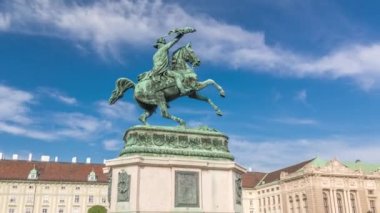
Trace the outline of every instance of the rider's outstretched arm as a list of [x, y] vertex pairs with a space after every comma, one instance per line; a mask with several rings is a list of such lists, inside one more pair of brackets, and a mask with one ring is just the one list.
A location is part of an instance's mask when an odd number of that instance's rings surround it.
[[177, 36], [171, 41], [166, 44], [165, 44], [163, 48], [169, 49], [176, 43], [181, 39], [184, 34], [180, 33], [181, 34], [177, 34]]

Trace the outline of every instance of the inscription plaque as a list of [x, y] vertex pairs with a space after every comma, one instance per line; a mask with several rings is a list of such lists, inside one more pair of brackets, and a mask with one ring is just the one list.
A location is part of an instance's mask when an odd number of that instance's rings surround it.
[[120, 202], [129, 202], [130, 194], [130, 175], [129, 175], [124, 171], [123, 171], [118, 174], [118, 190], [117, 201]]
[[199, 207], [199, 176], [198, 172], [180, 171], [176, 171], [175, 174], [175, 207]]

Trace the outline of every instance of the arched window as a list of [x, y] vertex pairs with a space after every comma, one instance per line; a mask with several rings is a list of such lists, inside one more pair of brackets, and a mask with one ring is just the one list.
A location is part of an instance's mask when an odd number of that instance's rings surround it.
[[357, 212], [356, 207], [356, 201], [355, 194], [354, 193], [350, 193], [350, 197], [351, 205], [352, 213], [356, 213]]
[[295, 196], [296, 204], [296, 212], [299, 213], [300, 213], [300, 200], [298, 195]]
[[302, 196], [303, 204], [304, 212], [307, 212], [307, 207], [308, 209], [307, 202], [307, 198], [306, 194], [303, 194]]
[[329, 206], [329, 200], [328, 196], [326, 192], [323, 192], [323, 199], [324, 211], [325, 213], [329, 213], [330, 212], [329, 209], [330, 209]]
[[344, 213], [343, 201], [341, 193], [338, 192], [336, 195], [337, 197], [337, 203], [338, 209], [338, 213]]
[[290, 213], [294, 213], [293, 199], [292, 196], [289, 196], [289, 201]]

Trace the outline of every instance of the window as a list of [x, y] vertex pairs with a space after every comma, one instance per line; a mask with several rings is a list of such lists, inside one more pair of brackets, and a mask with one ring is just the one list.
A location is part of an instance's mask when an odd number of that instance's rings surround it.
[[89, 203], [93, 203], [94, 199], [93, 195], [89, 195], [88, 203], [89, 201]]
[[341, 193], [338, 193], [336, 194], [337, 198], [338, 212], [339, 213], [344, 213], [343, 204], [342, 196]]
[[295, 196], [296, 204], [296, 212], [300, 212], [300, 200], [299, 195], [297, 195]]
[[30, 209], [29, 207], [25, 209], [25, 213], [32, 213], [31, 207]]
[[61, 190], [65, 190], [67, 188], [65, 186], [61, 186]]
[[260, 208], [261, 206], [261, 199], [258, 199], [259, 203]]
[[12, 187], [13, 189], [17, 189], [18, 188], [17, 185], [13, 185]]
[[308, 207], [307, 204], [307, 198], [306, 194], [303, 194], [302, 196], [303, 204], [304, 212], [307, 212]]
[[42, 208], [42, 213], [48, 213], [48, 211], [45, 207], [43, 210]]
[[51, 187], [48, 186], [43, 187], [46, 189], [44, 190], [47, 190]]
[[279, 187], [276, 187], [276, 190], [279, 190]]
[[26, 202], [29, 203], [33, 203], [33, 196], [32, 195], [28, 195], [26, 199]]
[[277, 195], [278, 204], [280, 204], [280, 195]]
[[16, 201], [16, 197], [15, 196], [11, 196], [9, 200], [10, 203], [15, 203]]
[[352, 213], [357, 213], [356, 206], [356, 201], [355, 194], [354, 193], [350, 193], [351, 208]]
[[325, 213], [329, 213], [329, 201], [328, 196], [326, 192], [323, 192], [323, 202]]
[[45, 195], [43, 197], [43, 203], [49, 203], [49, 196]]
[[79, 190], [80, 190], [80, 187], [78, 186], [74, 189]]
[[294, 213], [293, 199], [292, 196], [289, 196], [289, 202], [290, 206], [289, 204], [290, 209], [290, 213]]
[[33, 189], [33, 186], [31, 185], [30, 184], [29, 189]]
[[253, 200], [251, 198], [250, 200], [250, 206], [254, 205], [253, 204]]
[[275, 196], [272, 196], [272, 203], [275, 204]]
[[371, 213], [376, 213], [376, 205], [375, 200], [370, 200], [370, 207]]
[[75, 195], [74, 198], [74, 203], [79, 203], [79, 195]]
[[368, 190], [368, 194], [370, 195], [374, 194], [374, 190]]
[[102, 203], [106, 203], [106, 198], [104, 197], [102, 197]]
[[65, 203], [65, 200], [62, 196], [59, 200], [59, 203]]
[[14, 208], [10, 208], [8, 211], [8, 213], [15, 213], [15, 209]]
[[58, 213], [64, 213], [64, 210], [63, 209], [59, 209]]

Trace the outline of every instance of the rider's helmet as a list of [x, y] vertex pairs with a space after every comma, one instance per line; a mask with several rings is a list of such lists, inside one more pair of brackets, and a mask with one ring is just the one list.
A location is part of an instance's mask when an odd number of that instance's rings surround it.
[[158, 48], [159, 44], [166, 44], [166, 40], [162, 37], [161, 37], [157, 39], [156, 44], [152, 45], [155, 47], [153, 48]]

